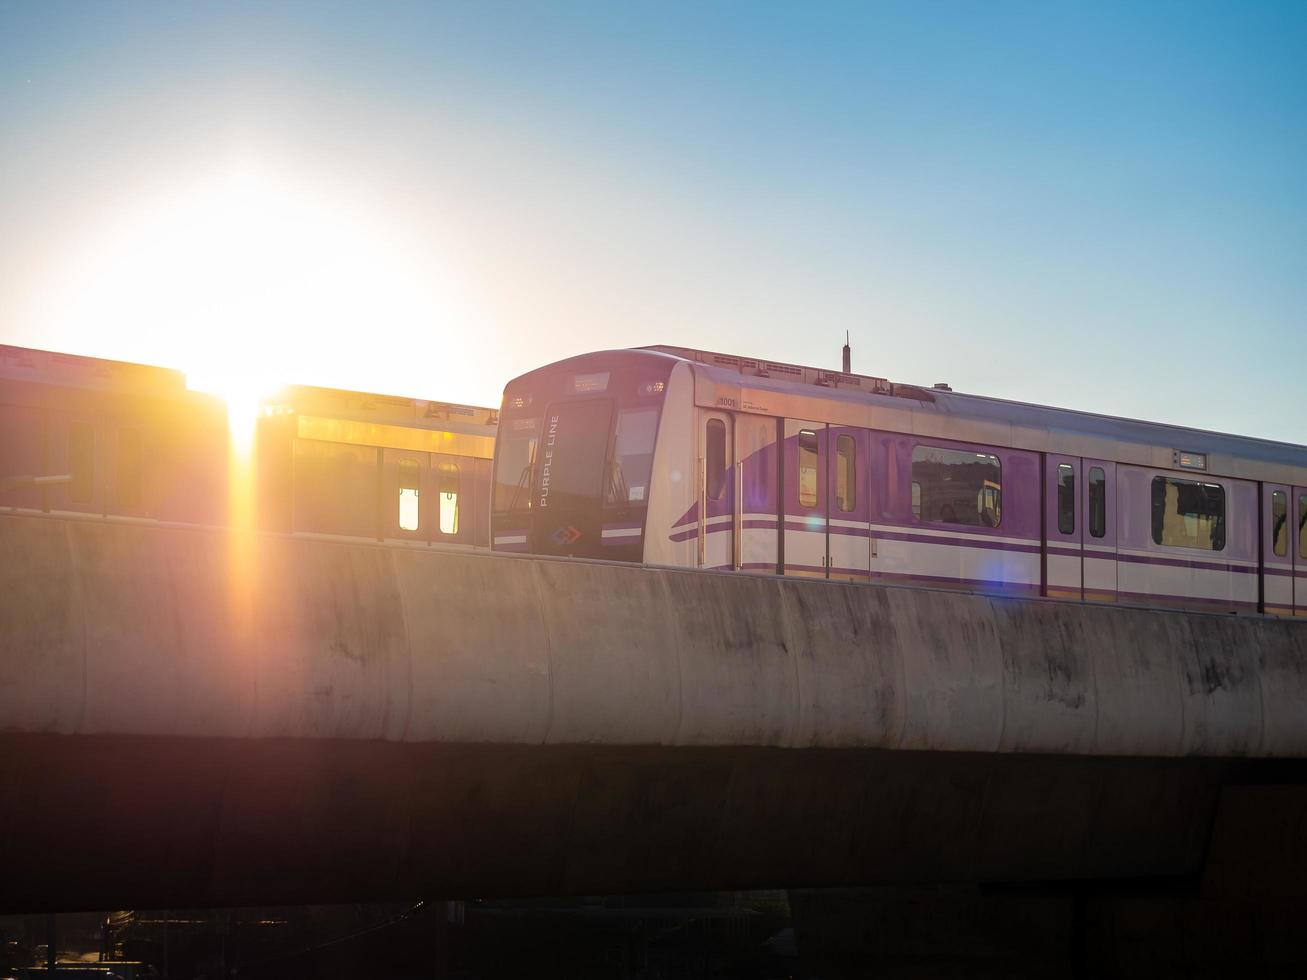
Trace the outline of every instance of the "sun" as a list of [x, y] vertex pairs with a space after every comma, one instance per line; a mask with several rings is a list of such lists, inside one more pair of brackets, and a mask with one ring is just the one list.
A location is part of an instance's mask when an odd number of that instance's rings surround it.
[[40, 315], [34, 322], [48, 336], [60, 336], [69, 349], [111, 352], [119, 358], [175, 367], [197, 378], [191, 385], [229, 397], [233, 420], [250, 419], [250, 397], [266, 378], [349, 387], [352, 375], [363, 370], [413, 371], [414, 356], [427, 338], [466, 322], [466, 305], [451, 269], [457, 264], [439, 250], [432, 235], [396, 202], [334, 185], [305, 172], [237, 167], [194, 176], [174, 185], [154, 185], [120, 197], [126, 203], [96, 216], [84, 239], [50, 280], [38, 285]]

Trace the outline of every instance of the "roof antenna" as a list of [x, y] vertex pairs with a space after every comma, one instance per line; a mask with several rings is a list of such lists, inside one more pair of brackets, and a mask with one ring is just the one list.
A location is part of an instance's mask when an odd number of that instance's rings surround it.
[[846, 342], [842, 350], [842, 370], [845, 375], [851, 374], [851, 348], [849, 344], [849, 335], [846, 329]]

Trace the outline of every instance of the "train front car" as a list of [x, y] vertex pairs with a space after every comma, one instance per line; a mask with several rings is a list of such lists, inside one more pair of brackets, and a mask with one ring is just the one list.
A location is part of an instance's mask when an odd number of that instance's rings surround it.
[[688, 365], [674, 357], [646, 351], [609, 351], [569, 358], [514, 379], [505, 388], [496, 453], [492, 508], [492, 550], [638, 562], [646, 561], [645, 541], [655, 467], [661, 421], [672, 385], [687, 387], [678, 403], [690, 404]]
[[886, 379], [684, 348], [662, 347], [584, 355], [525, 374], [507, 387], [498, 441], [493, 511], [493, 549], [752, 573], [922, 585], [940, 589], [1249, 614], [1307, 617], [1307, 447], [1212, 432], [892, 383]]

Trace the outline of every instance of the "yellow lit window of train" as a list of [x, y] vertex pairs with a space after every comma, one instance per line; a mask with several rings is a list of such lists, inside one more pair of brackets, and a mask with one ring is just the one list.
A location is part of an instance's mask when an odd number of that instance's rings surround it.
[[798, 494], [800, 507], [817, 507], [818, 491], [818, 442], [816, 432], [812, 430], [801, 430], [798, 434]]
[[398, 520], [400, 528], [407, 531], [416, 531], [419, 526], [419, 516], [420, 471], [419, 464], [414, 460], [402, 458], [399, 462], [399, 509]]
[[1216, 551], [1225, 550], [1225, 492], [1223, 486], [1158, 476], [1152, 480], [1152, 541], [1158, 545]]
[[837, 452], [836, 463], [837, 469], [836, 492], [837, 507], [842, 512], [852, 512], [856, 505], [856, 445], [852, 436], [842, 435], [837, 438]]
[[1288, 497], [1286, 491], [1272, 491], [1272, 530], [1273, 552], [1276, 557], [1286, 557], [1288, 552]]
[[439, 468], [439, 522], [440, 534], [453, 535], [458, 534], [460, 475], [459, 467], [451, 463], [442, 463]]

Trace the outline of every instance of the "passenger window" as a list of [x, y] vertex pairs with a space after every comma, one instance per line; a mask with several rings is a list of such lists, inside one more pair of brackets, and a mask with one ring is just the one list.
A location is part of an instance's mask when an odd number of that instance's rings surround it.
[[1276, 557], [1286, 557], [1288, 552], [1288, 497], [1286, 491], [1272, 491], [1272, 532], [1273, 552]]
[[1002, 472], [1000, 461], [996, 455], [924, 446], [915, 446], [912, 459], [912, 477], [914, 485], [920, 485], [919, 502], [913, 500], [917, 518], [929, 522], [988, 527], [998, 527], [1001, 522]]
[[1201, 550], [1222, 551], [1225, 546], [1225, 491], [1221, 485], [1173, 479], [1157, 475], [1152, 482], [1152, 537], [1155, 544]]
[[837, 441], [837, 459], [836, 502], [839, 510], [846, 513], [854, 510], [856, 505], [856, 444], [852, 436], [840, 435]]
[[460, 469], [456, 464], [446, 462], [439, 464], [437, 474], [438, 481], [439, 527], [441, 534], [454, 535], [458, 533], [459, 521]]
[[816, 431], [804, 429], [798, 433], [798, 494], [800, 506], [812, 508], [817, 507], [818, 493], [818, 444]]
[[726, 432], [724, 422], [720, 419], [710, 419], [707, 424], [706, 437], [706, 458], [705, 462], [706, 494], [709, 499], [720, 500], [725, 490], [726, 462]]
[[1057, 500], [1058, 504], [1058, 527], [1061, 534], [1072, 534], [1075, 530], [1075, 479], [1074, 468], [1068, 464], [1059, 464], [1057, 468], [1058, 474]]
[[399, 528], [408, 531], [416, 531], [419, 527], [420, 468], [417, 461], [410, 459], [401, 459], [398, 464], [399, 506], [398, 518]]
[[69, 499], [74, 502], [85, 503], [92, 501], [94, 484], [94, 429], [92, 424], [84, 422], [72, 422], [69, 431], [69, 464], [71, 479], [69, 486]]
[[1106, 526], [1106, 485], [1104, 469], [1098, 467], [1092, 467], [1089, 473], [1088, 490], [1089, 530], [1092, 537], [1101, 538], [1105, 536]]
[[1302, 495], [1299, 499], [1299, 527], [1300, 549], [1300, 557], [1307, 559], [1307, 495]]
[[143, 457], [140, 431], [132, 428], [118, 430], [117, 446], [116, 487], [118, 506], [125, 508], [134, 508], [139, 504], [141, 496]]

